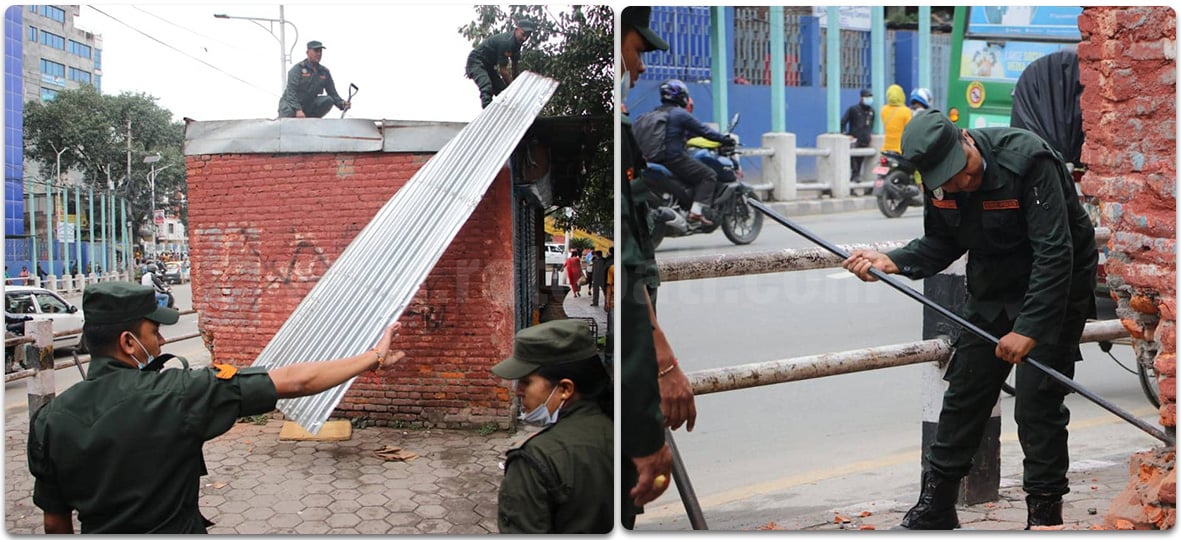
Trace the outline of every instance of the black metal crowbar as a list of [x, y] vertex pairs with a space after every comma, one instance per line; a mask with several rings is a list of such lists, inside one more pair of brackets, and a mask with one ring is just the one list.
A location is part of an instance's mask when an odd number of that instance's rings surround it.
[[[1136, 417], [1087, 389], [1061, 373], [1027, 356], [1025, 362], [1103, 408], [1170, 446], [1175, 446], [1175, 440], [1161, 430]], [[881, 281], [915, 300], [932, 309], [981, 338], [995, 344], [999, 344], [999, 339], [927, 297], [877, 269], [871, 267], [870, 273]], [[772, 219], [843, 259], [847, 259], [849, 254], [787, 218], [759, 201], [748, 198], [747, 203]]]
[[[351, 109], [351, 102], [356, 93], [360, 90], [354, 83], [350, 83], [349, 88], [349, 92], [347, 101], [349, 102]], [[345, 116], [347, 110], [343, 110], [341, 116], [342, 120]]]

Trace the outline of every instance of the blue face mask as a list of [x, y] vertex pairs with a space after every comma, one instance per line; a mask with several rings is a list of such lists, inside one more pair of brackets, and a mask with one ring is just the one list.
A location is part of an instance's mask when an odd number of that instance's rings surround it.
[[554, 423], [558, 420], [558, 414], [564, 404], [565, 398], [560, 403], [557, 410], [552, 413], [550, 413], [546, 405], [557, 389], [556, 385], [550, 395], [540, 404], [533, 410], [527, 413], [522, 412], [519, 417], [524, 423], [535, 426], [544, 427]]
[[138, 369], [142, 370], [155, 359], [155, 358], [138, 339], [134, 334], [131, 334], [132, 337], [145, 353], [147, 360], [141, 364], [133, 355], [132, 357], [136, 362]]
[[867, 106], [872, 106], [873, 104], [873, 98], [871, 97], [867, 97], [863, 98], [863, 103]]

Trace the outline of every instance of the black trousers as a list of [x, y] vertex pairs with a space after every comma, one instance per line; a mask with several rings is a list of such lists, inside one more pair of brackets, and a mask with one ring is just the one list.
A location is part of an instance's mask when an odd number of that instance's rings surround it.
[[[850, 161], [851, 167], [850, 178], [855, 180], [860, 179], [863, 162], [866, 158], [862, 156], [851, 156]], [[865, 148], [869, 146], [869, 143], [864, 144], [854, 141], [851, 148]]]
[[705, 206], [709, 206], [712, 202], [712, 198], [716, 183], [717, 175], [712, 169], [691, 157], [686, 153], [682, 153], [670, 158], [664, 158], [660, 163], [669, 169], [676, 177], [680, 181], [691, 189], [693, 197], [693, 202], [700, 203]]
[[466, 73], [467, 77], [473, 80], [479, 89], [482, 108], [486, 108], [491, 103], [493, 96], [497, 95], [505, 89], [507, 85], [494, 66], [488, 67], [481, 63], [473, 62], [469, 62], [466, 67]]
[[[314, 98], [308, 103], [303, 104], [303, 111], [306, 117], [313, 118], [322, 118], [330, 111], [335, 104], [332, 98], [326, 95], [322, 95]], [[282, 106], [279, 110], [279, 117], [284, 118], [291, 118], [296, 116], [296, 111], [286, 106]]]
[[[973, 457], [979, 447], [987, 421], [998, 398], [1001, 386], [1013, 365], [995, 357], [995, 345], [965, 331], [956, 343], [956, 353], [944, 377], [950, 385], [945, 392], [935, 440], [928, 451], [927, 458], [932, 472], [947, 478], [961, 478], [969, 472]], [[1067, 443], [1070, 414], [1063, 399], [1071, 390], [1035, 368], [1024, 363], [1016, 367], [1016, 386], [1015, 417], [1018, 427], [1018, 437], [1024, 453], [1023, 482], [1027, 494], [1054, 496], [1070, 492], [1066, 475], [1069, 464]], [[1064, 321], [1058, 344], [1037, 344], [1029, 356], [1073, 379], [1075, 362], [1082, 358], [1078, 343], [1086, 320], [1085, 315], [1068, 313]], [[1002, 313], [996, 321], [985, 321], [981, 316], [968, 319], [999, 338], [1011, 331], [1014, 322]]]

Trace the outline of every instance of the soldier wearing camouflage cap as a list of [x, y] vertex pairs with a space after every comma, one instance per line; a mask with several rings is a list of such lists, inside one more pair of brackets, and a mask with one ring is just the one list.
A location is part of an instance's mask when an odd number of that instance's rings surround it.
[[466, 76], [474, 81], [480, 92], [482, 108], [486, 108], [491, 102], [494, 95], [499, 95], [520, 73], [518, 65], [521, 47], [537, 29], [537, 24], [529, 19], [523, 18], [517, 21], [514, 30], [494, 35], [479, 43], [469, 54], [465, 69]]
[[527, 424], [543, 426], [542, 430], [508, 453], [505, 462], [505, 475], [499, 489], [498, 524], [500, 533], [608, 533], [614, 526], [612, 495], [614, 474], [613, 413], [613, 383], [599, 355], [594, 336], [584, 321], [567, 319], [545, 323], [519, 331], [515, 337], [513, 355], [494, 366], [491, 371], [499, 377], [515, 381], [516, 393], [521, 403], [521, 419]]
[[947, 387], [934, 443], [928, 449], [920, 499], [902, 520], [902, 529], [951, 529], [959, 526], [955, 508], [960, 478], [967, 474], [1000, 389], [1014, 364], [1017, 371], [1015, 415], [1025, 456], [1024, 475], [1029, 527], [1062, 525], [1062, 495], [1068, 492], [1067, 424], [1070, 416], [1062, 398], [1070, 391], [1038, 370], [1021, 362], [1028, 355], [1070, 377], [1080, 358], [1079, 340], [1087, 318], [1094, 317], [1097, 253], [1092, 224], [1077, 198], [1071, 175], [1059, 154], [1032, 132], [1014, 128], [960, 129], [938, 110], [916, 115], [902, 133], [902, 156], [917, 168], [927, 189], [923, 237], [887, 254], [864, 250], [854, 251], [843, 266], [869, 282], [869, 267], [918, 279], [936, 274], [967, 253], [967, 300], [964, 318], [993, 335], [1003, 336], [997, 346], [965, 331], [956, 342], [956, 354], [946, 370]]
[[210, 522], [201, 515], [198, 502], [201, 476], [207, 474], [202, 454], [202, 443], [230, 430], [237, 418], [273, 411], [277, 400], [320, 393], [367, 370], [395, 364], [405, 353], [389, 350], [400, 325], [387, 327], [374, 348], [356, 356], [331, 361], [295, 364], [276, 369], [215, 364], [205, 369], [159, 369], [168, 356], [160, 353], [165, 341], [159, 326], [175, 324], [180, 316], [176, 310], [157, 306], [153, 288], [122, 282], [109, 282], [88, 286], [83, 294], [84, 340], [92, 355], [87, 377], [35, 412], [30, 420], [27, 455], [30, 470], [35, 479], [33, 503], [44, 511], [44, 526], [47, 533], [73, 533], [72, 511], [77, 511], [82, 533], [205, 533]]

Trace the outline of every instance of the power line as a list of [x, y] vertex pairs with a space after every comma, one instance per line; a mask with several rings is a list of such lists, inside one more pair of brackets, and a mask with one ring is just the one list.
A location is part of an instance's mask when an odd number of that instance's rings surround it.
[[199, 37], [212, 41], [232, 49], [235, 47], [216, 38], [199, 33], [187, 27], [183, 26], [164, 18], [159, 15], [143, 9], [134, 5], [130, 7], [175, 27], [179, 28]]
[[274, 97], [278, 97], [278, 95], [268, 90], [263, 89], [248, 81], [225, 71], [204, 60], [200, 59], [140, 30], [129, 24], [97, 8], [93, 5], [88, 5], [89, 8], [113, 20], [154, 41], [182, 55], [200, 63], [220, 73]]

